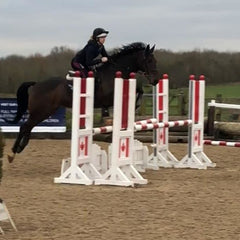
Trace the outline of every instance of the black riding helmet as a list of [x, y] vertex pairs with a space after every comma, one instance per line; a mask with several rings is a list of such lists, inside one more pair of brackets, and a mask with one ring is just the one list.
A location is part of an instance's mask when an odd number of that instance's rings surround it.
[[96, 39], [102, 37], [106, 37], [109, 32], [110, 31], [107, 31], [102, 28], [96, 28], [95, 30], [94, 28], [93, 34], [93, 38]]

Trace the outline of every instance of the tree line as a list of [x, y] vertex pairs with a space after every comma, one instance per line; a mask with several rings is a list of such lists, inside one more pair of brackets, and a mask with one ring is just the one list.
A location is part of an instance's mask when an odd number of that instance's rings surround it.
[[[234, 82], [239, 82], [240, 70], [239, 66], [240, 60], [240, 52], [219, 52], [211, 50], [197, 50], [185, 52], [174, 52], [167, 50], [155, 50], [155, 56], [157, 60], [157, 67], [160, 74], [168, 73], [170, 81], [170, 87], [173, 88], [186, 87], [188, 84], [188, 79], [190, 74], [194, 74], [198, 75], [203, 74], [206, 76], [206, 80], [209, 85], [218, 84], [226, 84]], [[54, 47], [48, 55], [44, 56], [40, 54], [36, 54], [26, 57], [16, 55], [12, 55], [4, 58], [0, 58], [0, 93], [15, 93], [20, 84], [27, 81], [42, 81], [49, 78], [49, 77], [58, 76], [64, 77], [69, 69], [71, 69], [70, 62], [75, 53], [74, 50], [64, 47]]]

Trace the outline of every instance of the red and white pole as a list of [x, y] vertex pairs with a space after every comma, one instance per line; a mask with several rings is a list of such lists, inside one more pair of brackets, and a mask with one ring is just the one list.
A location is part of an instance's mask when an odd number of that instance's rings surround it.
[[221, 146], [236, 147], [240, 147], [240, 142], [234, 142], [220, 141], [206, 140], [205, 139], [203, 143], [206, 145]]

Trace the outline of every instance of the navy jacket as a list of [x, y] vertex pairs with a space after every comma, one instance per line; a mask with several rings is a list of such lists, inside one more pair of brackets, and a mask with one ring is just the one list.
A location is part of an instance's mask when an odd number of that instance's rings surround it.
[[[75, 62], [83, 65], [86, 70], [88, 71], [90, 70], [100, 63], [102, 63], [101, 58], [102, 57], [108, 57], [108, 55], [104, 47], [104, 45], [100, 45], [94, 40], [89, 40], [87, 44], [83, 49], [78, 52], [72, 60], [72, 62]], [[99, 57], [100, 55], [100, 59]]]

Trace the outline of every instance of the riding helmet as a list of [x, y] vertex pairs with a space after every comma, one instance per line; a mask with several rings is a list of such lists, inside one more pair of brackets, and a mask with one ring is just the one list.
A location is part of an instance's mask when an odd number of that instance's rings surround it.
[[102, 28], [97, 28], [95, 29], [94, 29], [93, 33], [93, 37], [94, 39], [104, 37], [106, 37], [109, 32], [110, 31], [107, 31]]

